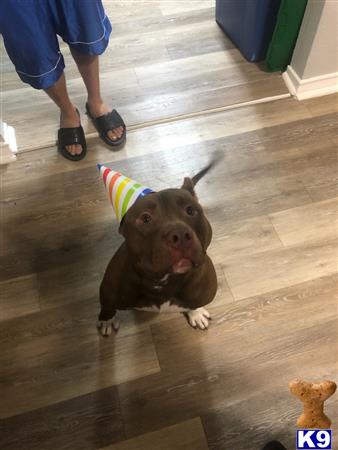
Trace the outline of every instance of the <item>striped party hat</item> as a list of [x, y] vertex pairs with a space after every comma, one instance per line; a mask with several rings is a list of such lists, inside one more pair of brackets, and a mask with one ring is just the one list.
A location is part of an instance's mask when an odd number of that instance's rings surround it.
[[118, 220], [120, 223], [125, 214], [136, 201], [139, 198], [148, 195], [154, 191], [127, 177], [122, 174], [100, 164], [98, 164], [98, 168], [102, 177], [110, 201], [116, 214]]

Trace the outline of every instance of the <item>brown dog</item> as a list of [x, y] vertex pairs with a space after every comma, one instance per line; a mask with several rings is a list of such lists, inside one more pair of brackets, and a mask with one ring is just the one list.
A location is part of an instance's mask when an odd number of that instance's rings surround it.
[[191, 179], [186, 177], [181, 189], [166, 189], [146, 196], [137, 200], [123, 218], [119, 231], [124, 236], [125, 241], [110, 261], [100, 287], [100, 295], [101, 311], [99, 315], [98, 326], [102, 335], [106, 336], [119, 327], [116, 310], [137, 309], [161, 311], [165, 306], [185, 313], [191, 326], [206, 329], [211, 315], [202, 307], [212, 301], [217, 291], [217, 277], [212, 262], [206, 253], [212, 237], [211, 227], [195, 195], [194, 186], [210, 169], [216, 160]]

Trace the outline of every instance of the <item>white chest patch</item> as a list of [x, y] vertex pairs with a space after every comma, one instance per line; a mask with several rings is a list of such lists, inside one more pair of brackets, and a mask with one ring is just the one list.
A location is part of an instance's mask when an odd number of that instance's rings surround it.
[[146, 307], [140, 307], [134, 308], [134, 309], [142, 311], [158, 313], [180, 313], [188, 311], [188, 308], [181, 307], [177, 305], [170, 304], [169, 300], [160, 305], [160, 309], [156, 306]]

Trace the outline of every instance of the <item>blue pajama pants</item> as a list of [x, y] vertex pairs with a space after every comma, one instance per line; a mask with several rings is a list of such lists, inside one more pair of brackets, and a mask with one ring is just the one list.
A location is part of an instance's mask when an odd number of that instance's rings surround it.
[[58, 35], [72, 48], [81, 53], [92, 55], [98, 55], [103, 53], [107, 46], [112, 28], [109, 20], [105, 13], [101, 0], [0, 0], [0, 34], [2, 34], [6, 50], [21, 80], [37, 89], [45, 89], [53, 85], [59, 78], [63, 72], [65, 66], [63, 57], [60, 51], [57, 36]]

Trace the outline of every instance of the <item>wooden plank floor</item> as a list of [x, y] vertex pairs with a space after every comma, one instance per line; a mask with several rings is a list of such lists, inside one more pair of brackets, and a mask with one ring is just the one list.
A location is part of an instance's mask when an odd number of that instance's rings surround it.
[[[120, 152], [111, 152], [96, 139], [91, 140], [88, 158], [76, 164], [66, 161], [51, 147], [19, 154], [18, 161], [2, 173], [0, 279], [1, 320], [0, 325], [0, 449], [5, 450], [62, 449], [163, 450], [259, 450], [269, 439], [279, 439], [291, 450], [294, 446], [296, 418], [300, 412], [300, 404], [288, 392], [287, 383], [296, 376], [316, 380], [324, 378], [337, 379], [337, 95], [299, 102], [291, 98], [137, 130], [130, 133], [126, 147]], [[105, 340], [97, 335], [95, 324], [98, 308], [98, 286], [107, 262], [121, 241], [113, 215], [95, 166], [97, 162], [105, 163], [156, 189], [179, 186], [184, 175], [191, 175], [204, 165], [214, 151], [223, 152], [224, 161], [196, 188], [215, 233], [209, 253], [216, 264], [220, 287], [217, 297], [210, 309], [213, 319], [208, 332], [193, 331], [180, 315], [123, 312], [120, 333]], [[337, 424], [336, 401], [333, 397], [327, 404], [328, 413]]]
[[[118, 109], [128, 125], [138, 125], [151, 121], [234, 104], [288, 93], [280, 74], [264, 72], [260, 66], [247, 62], [215, 23], [215, 0], [190, 1], [170, 0], [104, 0], [107, 13], [113, 23], [113, 31], [108, 49], [101, 57], [101, 80], [103, 96], [107, 102]], [[2, 113], [5, 121], [16, 128], [19, 151], [51, 145], [55, 143], [59, 117], [58, 111], [43, 92], [34, 90], [20, 81], [1, 44], [1, 71]], [[71, 98], [82, 114], [82, 122], [87, 133], [95, 132], [84, 113], [86, 96], [84, 87], [66, 44], [60, 41], [60, 47], [66, 61], [66, 75]]]

